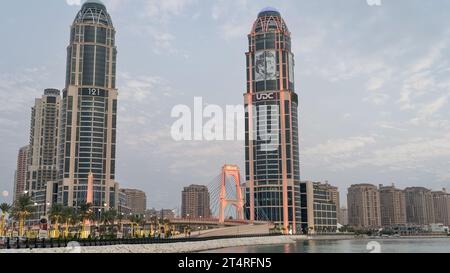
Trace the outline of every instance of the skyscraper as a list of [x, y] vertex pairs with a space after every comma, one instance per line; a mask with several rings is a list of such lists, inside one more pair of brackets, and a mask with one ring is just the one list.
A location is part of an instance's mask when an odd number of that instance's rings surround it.
[[406, 211], [407, 220], [408, 224], [420, 225], [422, 226], [431, 224], [435, 223], [434, 218], [434, 212], [433, 199], [431, 190], [427, 189], [423, 187], [409, 187], [405, 189]]
[[387, 227], [397, 226], [406, 224], [406, 207], [405, 194], [403, 190], [397, 189], [394, 185], [390, 186], [379, 185], [380, 199], [380, 204], [381, 220], [382, 226]]
[[347, 198], [348, 208], [348, 221], [350, 226], [362, 228], [376, 228], [381, 226], [380, 203], [380, 199], [379, 192], [376, 186], [369, 184], [358, 184], [356, 185], [352, 185], [348, 190]]
[[28, 161], [29, 149], [29, 145], [28, 145], [19, 149], [18, 155], [17, 158], [17, 165], [14, 178], [14, 187], [13, 202], [14, 202], [22, 195], [23, 195], [26, 189], [26, 180]]
[[247, 74], [247, 88], [245, 96], [246, 114], [245, 120], [246, 130], [245, 153], [246, 175], [246, 217], [251, 220], [270, 220], [283, 227], [286, 233], [290, 228], [294, 233], [301, 230], [299, 209], [300, 195], [299, 185], [300, 181], [297, 110], [298, 104], [298, 97], [295, 92], [294, 79], [294, 56], [291, 51], [291, 40], [290, 33], [280, 13], [275, 8], [265, 8], [259, 14], [248, 37], [249, 43], [249, 50], [246, 54]]
[[57, 179], [57, 152], [58, 130], [60, 103], [60, 91], [56, 89], [45, 89], [42, 98], [35, 98], [35, 104], [32, 110], [30, 133], [30, 149], [28, 161], [29, 165], [27, 175], [26, 189], [33, 202], [38, 204], [30, 220], [37, 221], [46, 213], [48, 208], [47, 204], [56, 201], [51, 194], [48, 198], [47, 195], [47, 188], [53, 193], [53, 184]]
[[211, 216], [210, 205], [210, 196], [209, 191], [207, 187], [202, 185], [191, 185], [188, 187], [184, 187], [182, 194], [182, 217], [187, 218], [200, 218], [198, 217], [208, 218]]
[[118, 186], [115, 180], [117, 101], [118, 91], [116, 87], [116, 61], [117, 51], [115, 43], [115, 36], [116, 32], [105, 5], [98, 0], [88, 0], [82, 6], [71, 27], [70, 43], [67, 49], [67, 61], [66, 86], [63, 92], [59, 149], [59, 188], [58, 202], [68, 206], [78, 206], [86, 202], [88, 176], [91, 171], [94, 177], [93, 196], [93, 207], [102, 209], [117, 208]]

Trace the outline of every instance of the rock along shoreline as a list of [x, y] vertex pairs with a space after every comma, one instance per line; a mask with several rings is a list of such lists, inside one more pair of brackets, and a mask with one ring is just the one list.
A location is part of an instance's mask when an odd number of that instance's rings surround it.
[[291, 236], [278, 236], [256, 237], [225, 239], [191, 242], [172, 243], [160, 244], [127, 245], [95, 246], [84, 246], [80, 247], [75, 244], [70, 247], [62, 248], [54, 248], [20, 249], [0, 250], [0, 253], [84, 253], [190, 253], [224, 248], [244, 246], [281, 244], [289, 244], [294, 243], [299, 240], [308, 240], [307, 236], [301, 235], [293, 235]]

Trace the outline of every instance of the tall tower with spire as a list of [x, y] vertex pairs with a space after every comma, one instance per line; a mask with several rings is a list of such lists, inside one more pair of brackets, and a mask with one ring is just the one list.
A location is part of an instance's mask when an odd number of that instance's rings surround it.
[[[110, 16], [104, 4], [98, 0], [88, 0], [82, 6], [71, 27], [70, 38], [70, 43], [67, 49], [66, 86], [63, 92], [61, 116], [58, 161], [59, 159], [58, 202], [66, 206], [78, 206], [87, 202], [89, 198], [96, 211], [117, 208], [118, 185], [115, 181], [117, 104], [118, 91], [116, 87], [116, 62], [117, 50], [115, 42], [116, 33]], [[93, 177], [93, 186], [88, 186], [88, 179], [91, 172]]]
[[246, 115], [246, 139], [245, 143], [246, 181], [246, 217], [251, 220], [267, 220], [272, 221], [284, 229], [286, 233], [290, 232], [295, 233], [301, 231], [300, 198], [300, 180], [299, 151], [297, 110], [298, 106], [298, 97], [295, 92], [294, 69], [294, 56], [291, 50], [291, 37], [287, 26], [280, 13], [274, 8], [269, 7], [262, 10], [259, 14], [248, 37], [249, 43], [249, 50], [246, 54], [247, 73], [247, 90], [245, 95]]

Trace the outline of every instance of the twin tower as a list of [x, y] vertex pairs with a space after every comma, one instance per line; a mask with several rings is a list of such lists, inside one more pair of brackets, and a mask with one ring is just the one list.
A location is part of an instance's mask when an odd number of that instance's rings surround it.
[[[53, 163], [51, 181], [39, 181], [39, 166], [30, 174], [29, 189], [33, 193], [43, 192], [46, 197], [38, 200], [42, 211], [48, 209], [45, 205], [56, 203], [76, 207], [87, 202], [89, 196], [96, 211], [118, 207], [118, 184], [115, 180], [117, 106], [118, 91], [116, 87], [116, 59], [115, 30], [110, 16], [104, 4], [97, 0], [88, 0], [83, 5], [71, 26], [70, 41], [67, 51], [66, 85], [61, 98], [48, 100], [58, 102], [60, 111], [57, 135], [57, 146], [54, 150], [58, 161]], [[245, 213], [247, 219], [254, 220], [273, 221], [286, 231], [298, 232], [301, 228], [300, 201], [300, 178], [298, 124], [297, 117], [298, 97], [295, 92], [294, 73], [294, 56], [291, 51], [291, 40], [290, 33], [279, 12], [272, 8], [266, 8], [260, 12], [249, 36], [249, 50], [246, 56], [247, 89], [245, 96], [245, 104], [249, 110], [246, 114], [245, 168], [246, 176]], [[52, 97], [60, 97], [54, 93], [46, 95]], [[93, 176], [93, 183], [88, 179]], [[89, 189], [87, 184], [94, 184]]]

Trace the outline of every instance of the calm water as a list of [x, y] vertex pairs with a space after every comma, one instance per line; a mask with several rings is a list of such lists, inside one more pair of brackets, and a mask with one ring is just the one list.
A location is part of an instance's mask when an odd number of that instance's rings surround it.
[[450, 253], [450, 238], [434, 238], [432, 239], [377, 239], [371, 240], [367, 239], [351, 240], [316, 240], [302, 241], [292, 244], [237, 247], [207, 251], [204, 253], [367, 253], [371, 252], [392, 253]]

